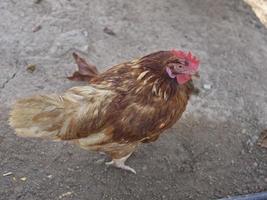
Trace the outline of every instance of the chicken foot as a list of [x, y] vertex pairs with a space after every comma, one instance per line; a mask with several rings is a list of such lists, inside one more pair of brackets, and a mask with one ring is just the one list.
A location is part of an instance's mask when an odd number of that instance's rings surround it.
[[104, 163], [109, 166], [112, 166], [122, 169], [129, 171], [135, 174], [136, 174], [136, 171], [132, 168], [129, 166], [125, 165], [125, 161], [131, 156], [132, 152], [131, 153], [119, 159], [113, 159], [109, 162]]

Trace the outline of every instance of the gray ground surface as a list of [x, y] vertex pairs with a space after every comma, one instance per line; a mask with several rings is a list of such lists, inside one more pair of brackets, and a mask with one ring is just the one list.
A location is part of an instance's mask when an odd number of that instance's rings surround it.
[[[267, 73], [266, 69], [267, 49], [267, 30], [262, 26], [249, 7], [240, 0], [153, 0], [122, 1], [118, 0], [105, 1], [93, 0], [44, 0], [39, 4], [35, 4], [31, 1], [9, 0], [0, 0], [0, 7], [0, 136], [0, 199], [17, 199], [21, 200], [44, 199], [201, 199], [214, 199], [225, 196], [267, 190], [267, 151], [256, 146], [256, 140], [261, 130], [267, 126]], [[37, 93], [60, 91], [79, 83], [69, 82], [66, 78], [75, 68], [71, 53], [77, 50], [103, 69], [114, 64], [158, 50], [171, 48], [191, 50], [201, 58], [201, 79], [197, 84], [212, 84], [211, 90], [202, 90], [200, 95], [192, 98], [186, 113], [178, 123], [155, 143], [144, 145], [130, 158], [129, 164], [137, 170], [137, 175], [107, 167], [103, 163], [104, 156], [92, 152], [88, 152], [66, 143], [57, 143], [41, 140], [17, 138], [9, 127], [7, 121], [10, 105], [18, 98]], [[29, 73], [26, 69], [27, 64], [36, 64], [36, 71]], [[106, 27], [112, 29], [116, 35], [109, 35], [102, 30]], [[32, 33], [32, 29], [39, 25], [43, 26], [41, 30]], [[13, 172], [11, 176], [1, 176], [7, 172]], [[24, 182], [21, 177], [28, 178]]]

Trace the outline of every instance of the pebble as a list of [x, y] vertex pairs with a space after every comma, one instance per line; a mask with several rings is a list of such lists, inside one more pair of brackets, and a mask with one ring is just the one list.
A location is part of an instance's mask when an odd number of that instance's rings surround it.
[[36, 69], [36, 65], [34, 64], [29, 64], [27, 67], [27, 71], [31, 73], [33, 73]]
[[204, 84], [203, 87], [205, 90], [210, 90], [211, 89], [211, 85], [209, 84]]
[[73, 194], [73, 192], [68, 192], [61, 194], [59, 197], [59, 199], [61, 199], [67, 196], [69, 196]]
[[22, 181], [26, 181], [27, 179], [27, 177], [21, 177], [20, 180]]
[[111, 29], [107, 27], [106, 27], [102, 30], [107, 34], [112, 36], [116, 36], [116, 33]]
[[52, 175], [50, 175], [46, 176], [50, 179], [52, 178]]
[[40, 25], [38, 25], [32, 28], [32, 32], [36, 32], [42, 29], [42, 26]]
[[12, 172], [6, 172], [8, 173], [4, 173], [3, 176], [9, 176], [13, 174]]

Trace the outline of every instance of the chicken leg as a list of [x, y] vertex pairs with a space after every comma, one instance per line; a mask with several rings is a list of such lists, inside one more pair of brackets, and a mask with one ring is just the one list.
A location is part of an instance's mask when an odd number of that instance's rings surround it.
[[119, 159], [113, 159], [109, 162], [104, 163], [107, 164], [105, 165], [111, 166], [111, 165], [115, 167], [123, 169], [131, 172], [135, 174], [136, 174], [136, 171], [132, 168], [126, 165], [125, 166], [125, 161], [129, 158], [132, 153], [131, 151], [131, 153]]

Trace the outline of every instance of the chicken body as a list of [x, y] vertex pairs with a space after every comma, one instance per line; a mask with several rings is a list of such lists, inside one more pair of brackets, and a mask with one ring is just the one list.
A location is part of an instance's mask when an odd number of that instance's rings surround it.
[[190, 95], [194, 89], [191, 79], [184, 84], [178, 84], [176, 80], [169, 77], [164, 68], [173, 57], [172, 51], [162, 51], [128, 62], [115, 66], [103, 73], [93, 76], [88, 86], [83, 86], [71, 88], [61, 95], [54, 94], [50, 95], [40, 95], [20, 100], [15, 104], [11, 113], [10, 122], [11, 126], [15, 128], [17, 134], [26, 137], [40, 137], [55, 140], [68, 140], [74, 142], [84, 149], [99, 151], [104, 152], [111, 156], [113, 160], [109, 163], [118, 167], [135, 172], [132, 168], [123, 164], [126, 160], [140, 143], [145, 143], [155, 141], [163, 131], [169, 128], [180, 118], [186, 107]]

